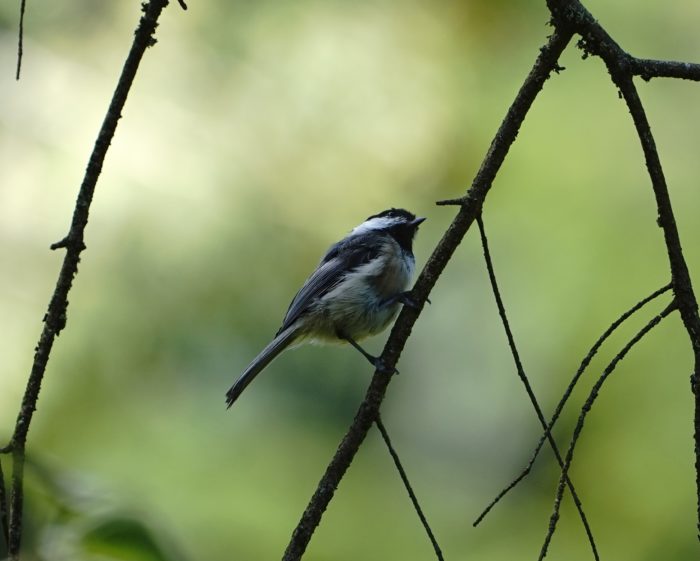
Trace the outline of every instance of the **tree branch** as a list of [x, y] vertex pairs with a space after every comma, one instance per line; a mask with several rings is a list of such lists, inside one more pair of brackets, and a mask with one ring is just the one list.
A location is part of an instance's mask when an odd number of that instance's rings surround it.
[[[403, 308], [392, 330], [382, 354], [383, 363], [389, 368], [394, 367], [431, 290], [479, 212], [493, 181], [518, 133], [520, 127], [533, 102], [551, 73], [558, 68], [557, 61], [572, 37], [568, 31], [556, 29], [543, 48], [502, 122], [469, 191], [463, 199], [458, 213], [433, 252], [417, 280], [413, 290], [413, 298], [419, 306]], [[377, 415], [391, 377], [383, 372], [375, 371], [372, 381], [353, 421], [321, 479], [292, 535], [282, 561], [297, 560], [301, 558], [333, 495]]]
[[21, 0], [20, 5], [20, 13], [18, 29], [18, 46], [17, 53], [16, 76], [16, 80], [20, 79], [21, 68], [23, 55], [23, 42], [24, 20], [25, 13], [26, 7], [26, 0]]
[[549, 527], [538, 560], [542, 561], [547, 553], [548, 547], [557, 525], [564, 487], [573, 458], [575, 447], [584, 425], [585, 419], [598, 395], [602, 386], [617, 365], [636, 344], [664, 318], [677, 308], [675, 301], [670, 304], [659, 314], [651, 319], [625, 346], [613, 359], [608, 365], [592, 389], [586, 401], [583, 406], [569, 446], [561, 473], [556, 493], [554, 507], [550, 519]]
[[511, 490], [530, 473], [532, 468], [547, 437], [551, 432], [569, 398], [587, 367], [602, 345], [622, 323], [645, 305], [671, 289], [670, 283], [649, 295], [626, 311], [610, 325], [594, 344], [584, 358], [556, 407], [554, 412], [527, 465], [519, 475], [497, 495], [479, 516], [472, 525], [477, 526], [493, 507]]
[[[633, 80], [633, 76], [641, 65], [617, 44], [578, 0], [547, 0], [555, 25], [578, 33], [582, 38], [579, 44], [585, 53], [599, 56], [604, 62], [613, 81], [618, 88], [628, 107], [639, 137], [656, 202], [658, 215], [657, 223], [662, 228], [671, 272], [674, 297], [694, 352], [694, 363], [691, 387], [694, 394], [695, 404], [694, 437], [696, 480], [698, 540], [700, 537], [700, 385], [694, 382], [700, 378], [700, 317], [698, 313], [698, 304], [683, 253], [665, 178], [650, 126]], [[650, 68], [662, 68], [662, 63], [651, 63]], [[683, 63], [666, 63], [666, 69], [670, 68]], [[687, 65], [691, 68], [697, 65]]]
[[439, 561], [445, 561], [440, 547], [415, 494], [398, 455], [392, 443], [388, 433], [378, 412], [375, 423], [378, 428], [392, 458], [415, 510], [426, 532], [435, 552], [436, 556]]
[[[663, 230], [671, 272], [675, 299], [685, 328], [690, 340], [694, 354], [694, 375], [696, 380], [700, 374], [700, 317], [698, 313], [698, 305], [685, 259], [683, 253], [668, 190], [653, 136], [643, 107], [631, 77], [627, 75], [620, 75], [616, 81], [628, 106], [641, 142], [656, 201], [658, 214], [657, 222]], [[694, 384], [695, 408], [695, 416], [694, 427], [698, 539], [700, 540], [700, 392]]]
[[[516, 367], [516, 371], [534, 408], [539, 421], [545, 431], [545, 435], [562, 470], [564, 466], [559, 449], [549, 430], [548, 425], [524, 369], [507, 316], [496, 278], [482, 216], [480, 213], [476, 218], [480, 234], [483, 251], [491, 286], [512, 356]], [[566, 482], [588, 538], [595, 559], [599, 561], [599, 556], [593, 535], [581, 502], [572, 482], [567, 475]]]
[[682, 62], [632, 58], [631, 61], [631, 70], [633, 74], [639, 76], [646, 81], [656, 77], [676, 78], [696, 81], [700, 81], [700, 64]]
[[158, 19], [169, 0], [151, 0], [142, 6], [143, 14], [136, 30], [132, 44], [110, 104], [93, 148], [78, 195], [68, 235], [52, 248], [63, 247], [66, 252], [53, 295], [43, 320], [44, 326], [35, 350], [34, 360], [10, 444], [13, 458], [12, 478], [9, 514], [10, 514], [8, 551], [11, 559], [19, 559], [22, 524], [23, 494], [23, 473], [27, 435], [37, 403], [41, 385], [54, 341], [66, 324], [68, 295], [78, 268], [81, 252], [85, 249], [84, 233], [95, 188], [108, 149], [115, 132], [123, 108], [145, 50], [156, 43], [154, 36]]

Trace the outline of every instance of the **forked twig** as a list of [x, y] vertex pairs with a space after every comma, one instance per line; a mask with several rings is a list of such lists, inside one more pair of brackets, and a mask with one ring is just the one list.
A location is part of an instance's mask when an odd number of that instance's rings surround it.
[[378, 413], [375, 423], [380, 432], [397, 469], [415, 510], [430, 540], [438, 560], [444, 561], [443, 554], [425, 515], [424, 514], [406, 473], [384, 425]]
[[[700, 378], [700, 316], [698, 312], [698, 303], [682, 249], [666, 181], [649, 122], [633, 81], [633, 75], [639, 74], [647, 78], [657, 75], [676, 76], [679, 69], [685, 68], [683, 78], [698, 79], [697, 65], [647, 60], [650, 71], [639, 71], [644, 62], [634, 58], [620, 47], [578, 0], [547, 0], [555, 25], [563, 25], [582, 36], [580, 45], [586, 53], [598, 56], [603, 60], [614, 83], [617, 87], [628, 108], [639, 138], [656, 203], [658, 216], [657, 221], [663, 232], [670, 269], [675, 300], [685, 329], [688, 334], [694, 353], [693, 380]], [[700, 533], [700, 386], [693, 384], [695, 404], [694, 438], [696, 478], [697, 528]]]
[[636, 344], [664, 318], [677, 308], [676, 302], [672, 301], [663, 311], [653, 318], [636, 334], [630, 340], [608, 365], [593, 387], [586, 401], [583, 406], [568, 449], [557, 488], [553, 511], [551, 515], [548, 530], [539, 557], [540, 561], [546, 556], [548, 547], [556, 528], [565, 484], [572, 461], [575, 448], [583, 427], [586, 417], [598, 395], [601, 388], [606, 380], [614, 370], [617, 365]]
[[[517, 373], [535, 410], [537, 417], [545, 431], [545, 436], [548, 440], [559, 465], [563, 468], [563, 461], [557, 445], [549, 430], [546, 420], [532, 388], [523, 366], [507, 316], [496, 278], [482, 216], [480, 213], [476, 219], [480, 233], [482, 248], [490, 282], [502, 323], [505, 331], [509, 346], [516, 368]], [[596, 560], [600, 559], [590, 525], [584, 512], [582, 504], [571, 480], [567, 477], [566, 482], [580, 517]], [[474, 523], [476, 527], [481, 518]]]
[[496, 504], [511, 490], [530, 473], [533, 466], [545, 441], [552, 430], [580, 378], [604, 342], [630, 317], [648, 303], [671, 289], [671, 283], [654, 292], [634, 305], [614, 321], [598, 339], [587, 353], [566, 389], [536, 446], [529, 462], [519, 475], [502, 490], [481, 513], [474, 523], [474, 526], [478, 525]]

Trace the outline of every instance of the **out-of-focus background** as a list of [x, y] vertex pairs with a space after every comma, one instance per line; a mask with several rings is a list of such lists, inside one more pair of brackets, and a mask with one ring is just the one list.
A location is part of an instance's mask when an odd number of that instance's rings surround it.
[[[97, 188], [83, 258], [71, 298], [67, 325], [54, 348], [29, 437], [25, 548], [26, 560], [248, 560], [277, 559], [361, 399], [372, 371], [351, 348], [304, 348], [285, 354], [257, 379], [231, 411], [224, 409], [224, 391], [275, 332], [291, 297], [327, 247], [368, 215], [398, 205], [428, 217], [414, 248], [420, 268], [455, 213], [433, 202], [464, 193], [549, 30], [544, 2], [474, 0], [467, 2], [329, 1], [191, 2], [185, 13], [174, 2], [161, 17], [157, 46], [146, 53]], [[585, 352], [616, 316], [670, 278], [653, 197], [631, 121], [599, 59], [584, 60], [572, 45], [561, 60], [567, 70], [546, 83], [489, 194], [485, 215], [497, 271], [526, 369], [545, 411], [550, 413]], [[384, 420], [449, 560], [533, 560], [544, 537], [558, 473], [550, 450], [543, 453], [530, 477], [475, 530], [470, 523], [498, 490], [523, 468], [541, 431], [512, 364], [489, 286], [476, 232], [470, 232], [441, 278], [409, 341], [383, 408]], [[10, 437], [44, 313], [63, 254], [47, 247], [64, 236], [85, 165], [140, 15], [138, 2], [65, 1], [27, 3], [23, 79], [14, 82], [18, 1], [0, 4], [0, 437]], [[609, 379], [585, 426], [572, 473], [605, 560], [697, 560], [689, 343], [675, 314], [639, 345]], [[425, 560], [433, 554], [377, 432], [364, 444], [313, 538], [307, 560]], [[700, 289], [700, 161], [700, 87], [693, 83], [662, 79], [639, 84], [664, 164], [689, 265]], [[588, 1], [587, 5], [625, 49], [641, 57], [700, 61], [700, 4], [687, 0], [655, 3]], [[625, 326], [593, 363], [555, 435], [564, 447], [593, 378], [639, 327], [666, 304], [666, 297]], [[593, 558], [568, 496], [549, 558], [571, 561]], [[366, 345], [379, 353], [385, 335]]]

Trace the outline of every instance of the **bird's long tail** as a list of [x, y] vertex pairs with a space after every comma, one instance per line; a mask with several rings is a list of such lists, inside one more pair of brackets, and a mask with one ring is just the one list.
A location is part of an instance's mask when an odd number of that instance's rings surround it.
[[298, 333], [296, 328], [290, 327], [278, 334], [259, 354], [245, 370], [238, 379], [227, 392], [226, 397], [227, 407], [230, 407], [255, 377], [286, 348], [294, 341]]

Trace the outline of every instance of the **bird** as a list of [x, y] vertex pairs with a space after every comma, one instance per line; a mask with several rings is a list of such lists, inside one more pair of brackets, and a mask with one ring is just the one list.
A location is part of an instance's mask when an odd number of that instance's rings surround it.
[[280, 327], [272, 341], [256, 356], [226, 393], [226, 407], [230, 408], [256, 376], [263, 370], [284, 350], [306, 343], [350, 343], [378, 370], [387, 370], [379, 357], [372, 356], [359, 345], [358, 341], [381, 332], [395, 319], [401, 305], [418, 306], [408, 290], [415, 267], [412, 244], [419, 226], [425, 220], [402, 208], [392, 208], [370, 216], [327, 250], [317, 267], [304, 283], [291, 302]]

